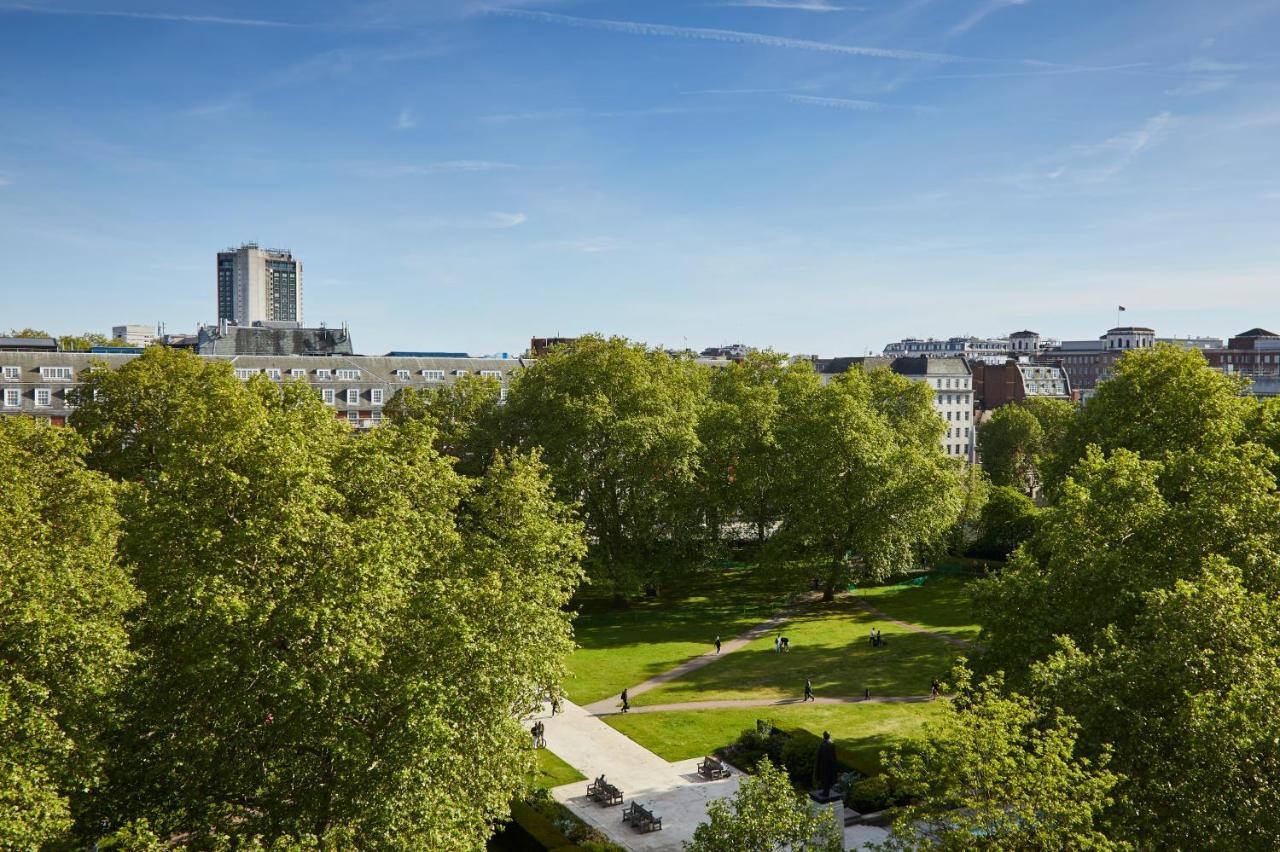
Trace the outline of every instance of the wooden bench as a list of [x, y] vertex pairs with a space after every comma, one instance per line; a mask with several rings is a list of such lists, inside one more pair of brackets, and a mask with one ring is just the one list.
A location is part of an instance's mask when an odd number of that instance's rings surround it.
[[703, 761], [698, 764], [697, 770], [700, 775], [709, 780], [729, 777], [731, 773], [724, 765], [722, 761], [713, 756], [707, 756]]
[[604, 805], [614, 805], [623, 803], [623, 793], [617, 788], [606, 781], [603, 775], [588, 786], [587, 794], [590, 799]]
[[662, 820], [642, 805], [633, 801], [629, 809], [623, 815], [623, 821], [628, 822], [639, 831], [650, 832], [662, 829]]

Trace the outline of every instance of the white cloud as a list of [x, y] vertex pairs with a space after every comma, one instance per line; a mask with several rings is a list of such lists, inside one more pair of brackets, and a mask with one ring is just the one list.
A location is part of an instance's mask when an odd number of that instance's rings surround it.
[[205, 24], [256, 27], [298, 28], [309, 25], [276, 20], [217, 16], [128, 11], [124, 10], [77, 9], [22, 3], [0, 2], [0, 12], [14, 12], [83, 17], [108, 17], [196, 24]]
[[6, 187], [11, 185], [11, 181], [6, 177], [4, 175], [0, 175], [0, 188]]
[[488, 213], [487, 218], [490, 227], [505, 229], [515, 227], [525, 223], [527, 219], [526, 213], [518, 212], [513, 213], [496, 211]]
[[826, 0], [726, 0], [717, 5], [728, 7], [736, 7], [820, 12], [865, 11], [860, 7], [856, 7], [841, 5], [836, 5]]
[[579, 17], [554, 13], [514, 9], [501, 9], [492, 13], [547, 23], [644, 36], [675, 38], [761, 46], [878, 58], [940, 62], [960, 61], [963, 57], [918, 51], [848, 45], [730, 30]]
[[996, 12], [1009, 7], [1027, 5], [1031, 0], [984, 0], [970, 15], [950, 30], [950, 36], [956, 36], [968, 31], [988, 17]]
[[1013, 183], [1041, 187], [1049, 183], [1066, 182], [1077, 184], [1100, 184], [1112, 179], [1128, 168], [1140, 155], [1162, 142], [1179, 120], [1169, 112], [1163, 112], [1148, 119], [1140, 129], [1117, 134], [1099, 143], [1075, 146], [1058, 155], [1043, 159], [1038, 166], [1008, 179]]
[[417, 120], [413, 113], [408, 107], [404, 107], [399, 112], [392, 126], [394, 130], [403, 131], [412, 129], [417, 126]]
[[1234, 77], [1227, 76], [1202, 79], [1191, 81], [1165, 91], [1166, 95], [1183, 96], [1190, 96], [1213, 93], [1224, 90], [1230, 87], [1234, 81]]
[[505, 162], [484, 160], [452, 160], [423, 164], [370, 164], [355, 166], [354, 172], [362, 177], [375, 178], [393, 178], [434, 175], [448, 173], [473, 173], [504, 170], [516, 168], [514, 164]]
[[859, 111], [877, 111], [885, 109], [885, 105], [874, 101], [831, 97], [790, 94], [785, 99], [793, 103], [839, 109]]

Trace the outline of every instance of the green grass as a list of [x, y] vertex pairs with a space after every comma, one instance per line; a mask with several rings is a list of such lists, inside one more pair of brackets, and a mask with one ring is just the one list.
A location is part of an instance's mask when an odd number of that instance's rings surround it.
[[972, 595], [972, 577], [929, 575], [922, 586], [885, 586], [859, 587], [856, 592], [870, 604], [891, 617], [967, 641], [976, 640], [981, 629], [974, 619]]
[[829, 731], [843, 755], [853, 765], [878, 772], [880, 751], [889, 745], [918, 735], [924, 722], [937, 717], [943, 708], [941, 702], [918, 704], [787, 705], [780, 707], [747, 708], [649, 713], [602, 717], [606, 723], [668, 761], [675, 761], [707, 755], [735, 740], [742, 731], [754, 727], [757, 719], [767, 719], [780, 728], [805, 728], [820, 736], [823, 731]]
[[534, 786], [549, 789], [577, 781], [584, 780], [585, 776], [569, 765], [548, 749], [544, 748], [536, 750], [537, 771], [533, 780]]
[[[786, 654], [775, 653], [773, 636], [764, 637], [735, 652], [653, 690], [634, 697], [633, 705], [645, 705], [725, 699], [775, 699], [801, 696], [805, 677], [811, 678], [817, 696], [862, 696], [867, 689], [874, 696], [903, 696], [928, 694], [932, 679], [944, 676], [961, 650], [940, 639], [912, 632], [881, 620], [859, 608], [852, 598], [842, 597], [833, 602], [815, 604], [782, 627], [781, 634], [789, 639], [793, 650]], [[881, 629], [886, 645], [875, 649], [868, 640], [871, 626]]]
[[579, 705], [608, 697], [709, 650], [718, 634], [725, 642], [771, 616], [791, 599], [793, 591], [768, 573], [752, 568], [708, 568], [691, 575], [683, 589], [666, 592], [662, 598], [636, 600], [626, 609], [612, 608], [602, 601], [586, 601], [574, 625], [578, 648], [569, 660], [570, 677], [563, 684], [570, 699]]

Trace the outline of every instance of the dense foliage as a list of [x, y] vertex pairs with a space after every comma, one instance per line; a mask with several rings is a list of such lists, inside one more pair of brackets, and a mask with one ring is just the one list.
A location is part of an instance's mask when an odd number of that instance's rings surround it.
[[432, 420], [411, 419], [356, 437], [304, 384], [238, 381], [228, 365], [156, 347], [117, 370], [92, 373], [73, 419], [77, 431], [52, 429], [21, 418], [0, 420], [0, 463], [9, 518], [0, 565], [0, 749], [10, 749], [1, 761], [0, 846], [29, 848], [65, 836], [74, 817], [83, 836], [96, 837], [100, 825], [124, 826], [105, 842], [111, 848], [149, 848], [162, 837], [199, 845], [274, 848], [330, 847], [471, 849], [481, 845], [528, 777], [532, 761], [519, 720], [563, 674], [562, 661], [573, 645], [566, 605], [580, 577], [583, 533], [570, 508], [554, 499], [546, 469], [535, 453], [497, 452], [481, 477], [466, 477], [435, 450], [440, 440]]
[[687, 852], [773, 852], [780, 847], [815, 852], [832, 852], [843, 849], [843, 826], [837, 824], [830, 809], [813, 807], [807, 796], [794, 790], [785, 771], [777, 767], [766, 757], [757, 765], [754, 776], [745, 777], [732, 797], [712, 800], [707, 806], [708, 820], [696, 828], [692, 842], [686, 846]]

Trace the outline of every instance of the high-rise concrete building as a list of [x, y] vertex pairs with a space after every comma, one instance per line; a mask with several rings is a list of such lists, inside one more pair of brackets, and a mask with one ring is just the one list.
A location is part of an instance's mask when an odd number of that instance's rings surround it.
[[124, 341], [127, 345], [144, 347], [150, 345], [156, 338], [156, 327], [140, 324], [127, 324], [112, 327], [112, 339]]
[[302, 262], [293, 258], [290, 250], [264, 249], [253, 243], [246, 243], [237, 249], [232, 248], [217, 255], [218, 322], [225, 320], [244, 326], [260, 321], [301, 323], [303, 319], [302, 298]]

